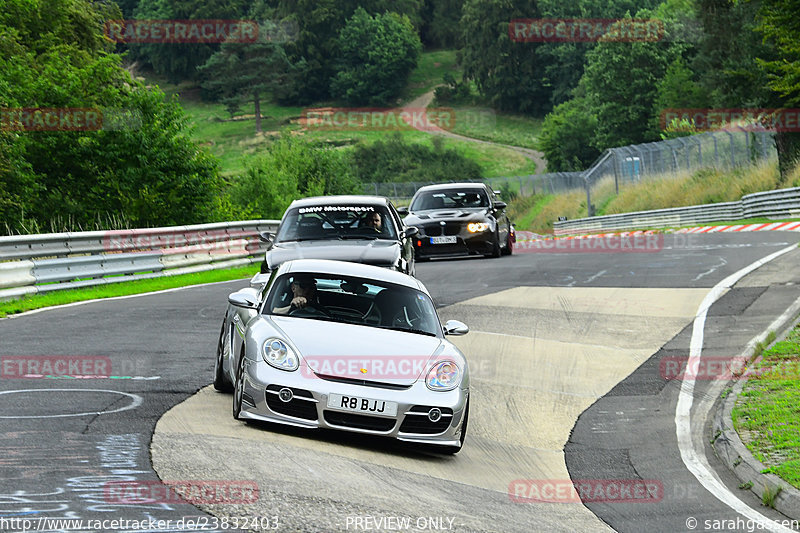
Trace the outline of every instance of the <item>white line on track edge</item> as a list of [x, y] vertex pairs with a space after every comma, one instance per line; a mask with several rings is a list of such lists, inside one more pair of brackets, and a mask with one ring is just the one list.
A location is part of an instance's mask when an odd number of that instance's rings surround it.
[[[686, 379], [682, 381], [675, 414], [676, 433], [681, 457], [686, 467], [705, 488], [720, 501], [738, 513], [756, 522], [770, 525], [774, 531], [793, 533], [791, 529], [785, 527], [754, 510], [735, 496], [719, 479], [712, 471], [702, 455], [694, 446], [691, 430], [691, 412], [693, 400], [694, 380]], [[798, 245], [794, 244], [761, 259], [727, 277], [714, 286], [701, 303], [694, 321], [690, 345], [690, 355], [687, 367], [692, 368], [699, 363], [702, 353], [705, 323], [708, 310], [713, 303], [721, 297], [725, 290], [731, 287], [743, 277], [756, 269], [788, 252], [796, 249]]]

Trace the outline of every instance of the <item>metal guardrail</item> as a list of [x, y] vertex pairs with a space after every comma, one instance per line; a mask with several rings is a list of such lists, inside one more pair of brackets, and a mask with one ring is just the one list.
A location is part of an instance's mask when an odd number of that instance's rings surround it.
[[30, 294], [204, 271], [246, 265], [260, 261], [265, 246], [258, 238], [259, 232], [276, 230], [279, 220], [257, 220], [159, 228], [43, 234], [0, 237], [0, 301]]
[[554, 234], [559, 235], [588, 231], [625, 230], [643, 228], [656, 228], [693, 225], [716, 221], [728, 221], [759, 217], [778, 218], [787, 218], [800, 217], [800, 187], [756, 193], [744, 196], [740, 201], [656, 210], [601, 216], [554, 222]]

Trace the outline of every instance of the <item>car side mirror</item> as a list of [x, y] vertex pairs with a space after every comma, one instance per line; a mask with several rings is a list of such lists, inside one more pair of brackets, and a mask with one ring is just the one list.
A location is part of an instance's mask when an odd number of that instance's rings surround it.
[[409, 226], [404, 230], [403, 235], [404, 238], [409, 238], [414, 236], [418, 234], [419, 233], [419, 229], [418, 228], [413, 226]]
[[469, 330], [468, 326], [461, 322], [456, 320], [448, 320], [443, 326], [443, 330], [445, 335], [461, 336], [467, 334]]
[[499, 210], [505, 209], [507, 208], [507, 204], [506, 203], [501, 201], [496, 201], [498, 202], [494, 202], [494, 209]]
[[399, 214], [404, 216], [409, 214], [409, 210], [408, 207], [400, 207], [396, 209], [398, 213]]
[[245, 289], [231, 294], [228, 297], [228, 302], [234, 306], [247, 309], [257, 309], [259, 304], [256, 295], [250, 290]]
[[260, 232], [258, 235], [259, 240], [267, 245], [266, 248], [268, 250], [272, 248], [274, 244], [274, 234], [270, 232]]

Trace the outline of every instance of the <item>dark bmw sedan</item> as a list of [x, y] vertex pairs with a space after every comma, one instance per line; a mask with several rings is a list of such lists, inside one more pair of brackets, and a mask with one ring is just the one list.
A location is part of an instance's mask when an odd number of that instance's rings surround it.
[[418, 229], [405, 226], [396, 209], [387, 198], [374, 196], [325, 196], [308, 198], [294, 201], [285, 212], [276, 234], [264, 233], [261, 238], [269, 245], [261, 269], [262, 273], [273, 270], [288, 260], [301, 259], [329, 259], [369, 264], [393, 269], [413, 276], [415, 272], [413, 241]]
[[423, 260], [433, 257], [476, 255], [495, 257], [512, 254], [515, 237], [513, 228], [505, 212], [506, 204], [498, 199], [490, 187], [479, 183], [454, 183], [422, 187], [415, 194], [408, 209], [401, 208], [399, 213], [409, 215], [404, 218], [405, 225], [417, 227], [419, 232], [413, 241], [417, 260]]

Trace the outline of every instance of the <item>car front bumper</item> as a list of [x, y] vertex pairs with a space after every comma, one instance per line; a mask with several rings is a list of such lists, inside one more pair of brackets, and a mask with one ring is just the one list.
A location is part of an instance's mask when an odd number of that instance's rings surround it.
[[451, 257], [469, 255], [484, 255], [492, 253], [495, 246], [494, 233], [490, 231], [486, 231], [478, 233], [470, 233], [465, 230], [454, 236], [456, 243], [432, 244], [432, 237], [427, 235], [420, 235], [415, 238], [414, 244], [416, 258]]
[[[260, 361], [247, 360], [243, 376], [244, 393], [240, 418], [258, 420], [308, 428], [320, 428], [384, 436], [407, 442], [448, 446], [459, 446], [462, 424], [469, 389], [457, 388], [451, 391], [437, 392], [429, 390], [423, 381], [419, 380], [407, 388], [366, 385], [312, 377], [301, 371], [287, 372], [277, 370]], [[397, 416], [369, 415], [340, 410], [328, 406], [328, 398], [332, 394], [397, 403]], [[431, 422], [427, 415], [431, 408], [438, 408], [443, 415], [437, 423]], [[292, 390], [293, 397], [288, 403], [280, 399], [279, 392], [283, 387]]]

